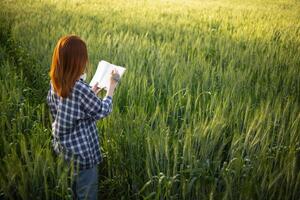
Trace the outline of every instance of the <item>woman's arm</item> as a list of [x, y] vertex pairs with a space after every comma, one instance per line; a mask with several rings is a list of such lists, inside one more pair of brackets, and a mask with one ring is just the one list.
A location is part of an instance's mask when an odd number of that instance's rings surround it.
[[119, 76], [118, 72], [116, 70], [112, 70], [110, 78], [110, 84], [107, 91], [106, 95], [103, 99], [103, 101], [101, 98], [97, 97], [98, 92], [102, 89], [97, 87], [98, 83], [91, 88], [93, 89], [87, 88], [83, 88], [87, 91], [83, 91], [83, 104], [84, 108], [88, 115], [89, 115], [96, 120], [98, 120], [107, 116], [112, 112], [112, 99], [114, 92], [115, 89], [117, 85]]
[[102, 99], [98, 97], [97, 96], [93, 91], [94, 90], [90, 89], [88, 85], [82, 84], [79, 89], [81, 92], [81, 104], [83, 108], [84, 114], [88, 117], [90, 117], [94, 119], [94, 120], [98, 120], [107, 116], [112, 112], [112, 98], [111, 96], [107, 96]]
[[47, 99], [46, 97], [47, 103], [49, 108], [52, 121], [54, 121], [56, 113], [56, 107], [53, 101], [54, 101], [53, 97], [54, 99], [51, 89], [51, 83], [47, 94]]

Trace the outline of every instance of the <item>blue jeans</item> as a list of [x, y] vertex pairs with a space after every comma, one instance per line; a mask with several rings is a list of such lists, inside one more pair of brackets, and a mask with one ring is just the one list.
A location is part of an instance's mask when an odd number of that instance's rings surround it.
[[72, 189], [74, 194], [74, 199], [78, 200], [82, 200], [86, 199], [87, 200], [97, 200], [98, 184], [98, 165], [97, 165], [92, 168], [83, 170], [79, 170], [78, 173], [74, 172], [74, 181], [72, 185]]

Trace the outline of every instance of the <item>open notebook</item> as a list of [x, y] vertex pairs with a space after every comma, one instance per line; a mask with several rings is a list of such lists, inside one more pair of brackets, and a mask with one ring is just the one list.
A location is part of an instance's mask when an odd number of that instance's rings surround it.
[[118, 72], [121, 78], [124, 73], [126, 69], [124, 67], [118, 66], [115, 65], [103, 60], [101, 60], [98, 65], [96, 72], [93, 77], [89, 85], [92, 87], [93, 86], [98, 82], [98, 87], [103, 88], [106, 90], [108, 89], [109, 83], [110, 74], [113, 69], [116, 69]]

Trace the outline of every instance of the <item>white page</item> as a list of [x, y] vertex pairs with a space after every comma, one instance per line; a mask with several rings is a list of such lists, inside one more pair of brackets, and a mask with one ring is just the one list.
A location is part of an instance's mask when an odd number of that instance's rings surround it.
[[121, 77], [124, 73], [126, 69], [124, 67], [118, 66], [115, 65], [103, 60], [101, 60], [98, 65], [96, 72], [91, 81], [89, 85], [92, 86], [94, 86], [98, 81], [98, 87], [103, 88], [107, 90], [109, 84], [110, 79], [109, 81], [110, 74], [113, 69], [116, 69]]

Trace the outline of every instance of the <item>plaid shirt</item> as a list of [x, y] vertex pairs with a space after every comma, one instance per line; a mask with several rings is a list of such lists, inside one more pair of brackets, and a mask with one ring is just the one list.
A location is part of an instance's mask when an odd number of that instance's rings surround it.
[[47, 96], [47, 100], [52, 118], [52, 136], [53, 134], [52, 144], [55, 152], [58, 154], [62, 153], [66, 161], [71, 161], [72, 157], [74, 158], [74, 165], [79, 165], [79, 169], [88, 169], [101, 162], [102, 160], [99, 143], [98, 134], [96, 126], [96, 121], [109, 115], [112, 110], [112, 97], [108, 96], [102, 99], [98, 98], [94, 92], [92, 91], [87, 83], [81, 79], [76, 81], [74, 86], [68, 98], [63, 98], [57, 95], [54, 91], [52, 84], [50, 82], [50, 88]]

